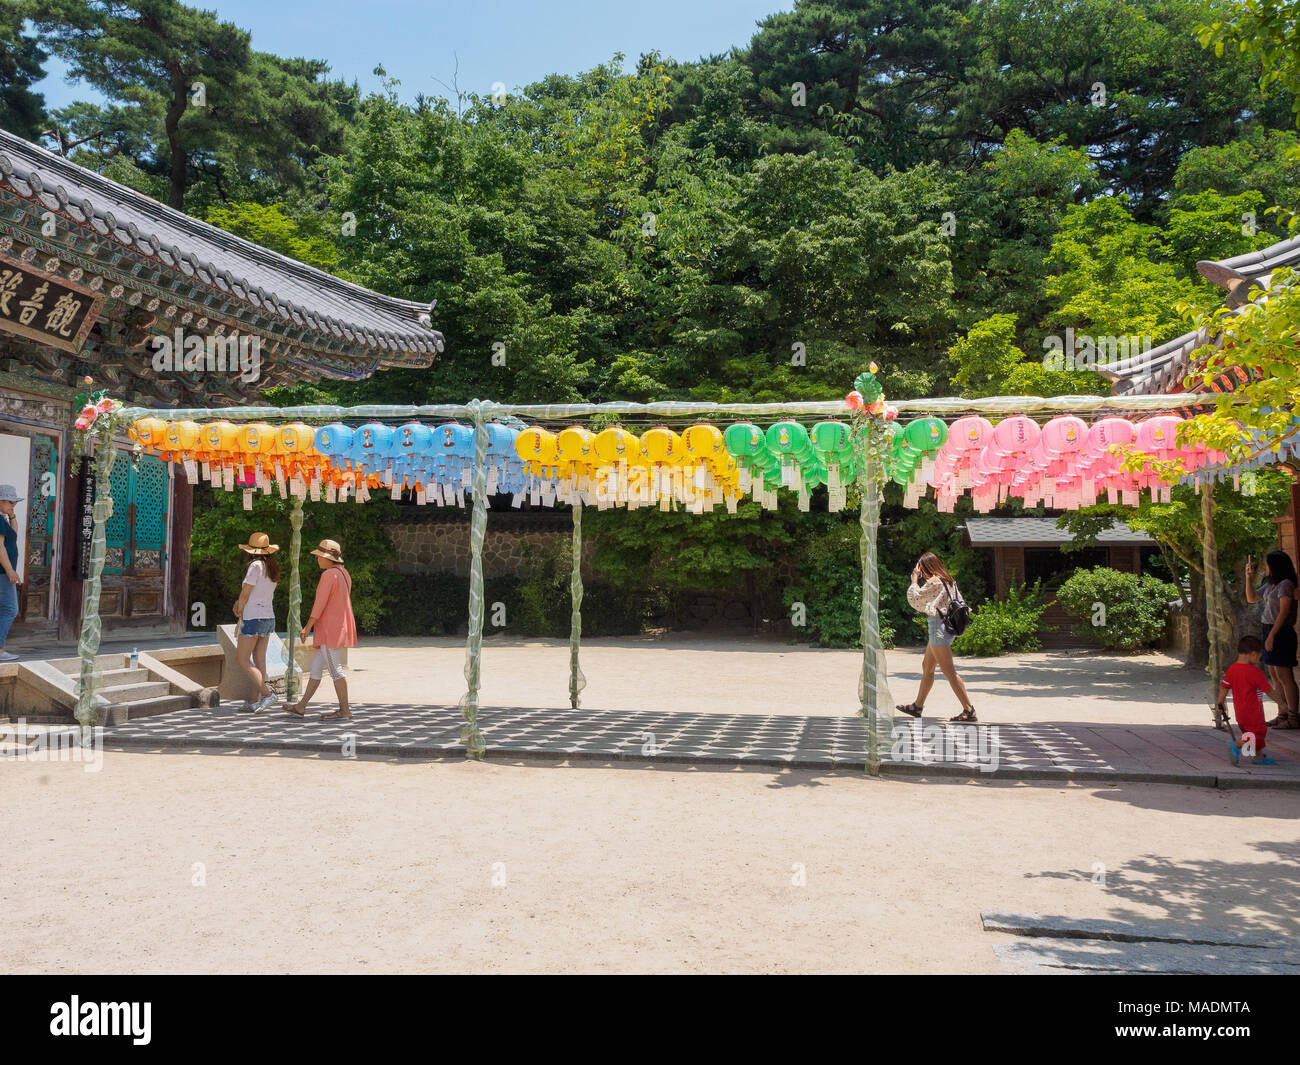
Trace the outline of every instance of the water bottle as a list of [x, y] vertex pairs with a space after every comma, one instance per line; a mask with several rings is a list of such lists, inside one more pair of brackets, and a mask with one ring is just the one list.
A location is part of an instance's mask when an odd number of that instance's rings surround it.
[[138, 667], [138, 647], [133, 647], [130, 656], [130, 663], [129, 661], [130, 668], [134, 669]]

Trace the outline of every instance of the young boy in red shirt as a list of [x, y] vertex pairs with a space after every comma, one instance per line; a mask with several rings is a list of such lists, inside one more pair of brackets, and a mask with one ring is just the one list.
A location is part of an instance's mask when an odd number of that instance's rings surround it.
[[[1243, 747], [1247, 744], [1246, 735], [1253, 735], [1254, 747], [1253, 764], [1270, 766], [1276, 762], [1265, 754], [1266, 727], [1261, 693], [1267, 693], [1276, 700], [1267, 678], [1258, 665], [1264, 647], [1258, 637], [1247, 634], [1239, 640], [1237, 661], [1226, 670], [1221, 686], [1217, 708], [1226, 721], [1225, 701], [1228, 690], [1232, 693], [1235, 716], [1242, 733]], [[1235, 743], [1231, 728], [1228, 728], [1229, 744], [1233, 765], [1238, 764], [1241, 750]]]

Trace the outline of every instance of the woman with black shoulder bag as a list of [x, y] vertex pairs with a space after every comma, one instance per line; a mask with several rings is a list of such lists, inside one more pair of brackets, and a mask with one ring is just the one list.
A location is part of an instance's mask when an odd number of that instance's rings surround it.
[[907, 595], [909, 605], [927, 616], [928, 636], [921, 681], [916, 699], [912, 703], [895, 707], [899, 712], [918, 718], [922, 715], [924, 702], [933, 685], [936, 666], [943, 672], [963, 709], [951, 721], [974, 722], [978, 720], [964, 684], [956, 670], [951, 647], [954, 640], [965, 628], [969, 618], [969, 612], [954, 579], [934, 553], [926, 551], [913, 569]]

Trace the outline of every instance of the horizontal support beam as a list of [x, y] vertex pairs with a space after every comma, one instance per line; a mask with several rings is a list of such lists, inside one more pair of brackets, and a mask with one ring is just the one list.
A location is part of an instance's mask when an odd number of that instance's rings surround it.
[[[843, 400], [778, 403], [717, 403], [670, 401], [650, 403], [616, 402], [555, 405], [514, 405], [482, 401], [480, 408], [484, 417], [513, 417], [536, 420], [580, 419], [600, 415], [647, 415], [667, 418], [728, 416], [733, 417], [810, 416], [833, 418], [850, 414]], [[1023, 396], [998, 396], [975, 399], [947, 398], [905, 400], [890, 403], [902, 413], [931, 414], [1008, 414], [1042, 412], [1077, 413], [1081, 412], [1160, 411], [1215, 404], [1218, 395], [1176, 394], [1172, 395], [1027, 397]], [[327, 406], [196, 408], [185, 409], [130, 407], [123, 412], [130, 418], [159, 417], [167, 420], [298, 421], [306, 422], [369, 419], [453, 419], [471, 416], [470, 405], [438, 405], [395, 405]]]

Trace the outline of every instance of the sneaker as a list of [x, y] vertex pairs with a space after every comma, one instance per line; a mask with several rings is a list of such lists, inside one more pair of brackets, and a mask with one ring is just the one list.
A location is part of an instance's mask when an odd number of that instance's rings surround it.
[[15, 654], [5, 651], [0, 651], [0, 663], [8, 663], [18, 661], [19, 657]]
[[275, 703], [276, 697], [273, 693], [257, 701], [251, 705], [251, 713], [258, 714]]
[[1233, 765], [1239, 765], [1240, 749], [1236, 744], [1231, 734], [1228, 735], [1228, 744], [1230, 751], [1230, 755]]
[[1277, 761], [1266, 755], [1259, 755], [1253, 759], [1253, 764], [1262, 766], [1275, 765]]

